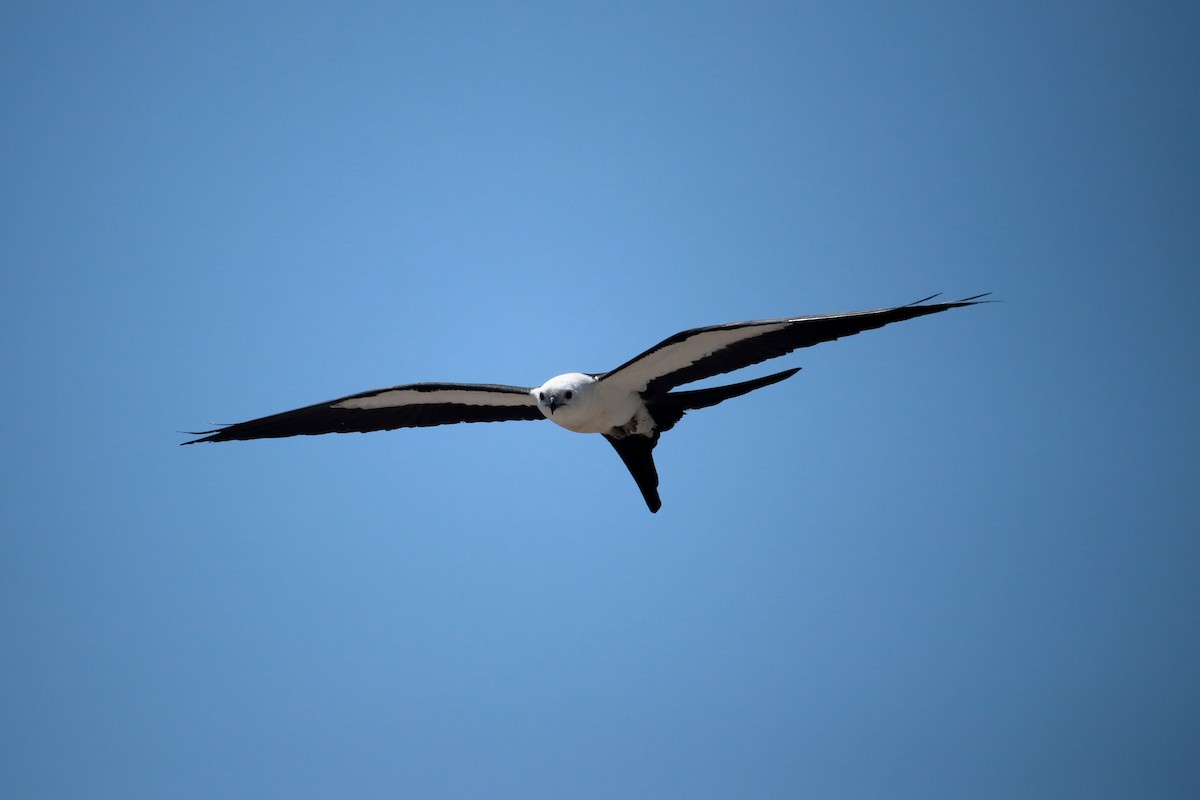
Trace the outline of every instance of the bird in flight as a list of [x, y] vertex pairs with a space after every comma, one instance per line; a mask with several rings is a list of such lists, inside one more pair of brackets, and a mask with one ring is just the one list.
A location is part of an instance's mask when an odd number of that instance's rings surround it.
[[781, 381], [799, 372], [799, 367], [735, 384], [677, 392], [676, 387], [736, 370], [807, 347], [898, 322], [982, 302], [979, 295], [952, 302], [930, 303], [936, 295], [909, 305], [876, 310], [730, 323], [692, 329], [677, 333], [611, 371], [603, 373], [565, 373], [534, 388], [492, 384], [414, 383], [364, 392], [212, 430], [191, 433], [201, 437], [181, 444], [398, 429], [468, 422], [488, 422], [547, 419], [573, 432], [602, 435], [615, 449], [635, 481], [651, 513], [661, 508], [653, 451], [662, 433], [674, 427], [686, 412], [708, 407]]

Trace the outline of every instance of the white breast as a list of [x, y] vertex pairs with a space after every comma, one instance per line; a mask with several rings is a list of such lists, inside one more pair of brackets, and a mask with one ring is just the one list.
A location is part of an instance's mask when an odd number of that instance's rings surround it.
[[[624, 426], [637, 416], [646, 416], [640, 394], [599, 382], [592, 376], [579, 373], [568, 373], [551, 379], [534, 391], [543, 415], [560, 426], [578, 433], [606, 433], [615, 428]], [[543, 399], [554, 395], [560, 404], [552, 414]], [[569, 391], [570, 399], [565, 398]]]

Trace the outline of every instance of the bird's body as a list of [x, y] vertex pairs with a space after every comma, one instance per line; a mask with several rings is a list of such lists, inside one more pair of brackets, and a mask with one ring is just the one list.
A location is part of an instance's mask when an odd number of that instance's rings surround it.
[[649, 417], [644, 400], [640, 395], [615, 382], [601, 381], [597, 376], [580, 373], [568, 373], [553, 378], [531, 392], [546, 418], [562, 427], [577, 433], [608, 433], [619, 428], [626, 433], [648, 433], [653, 422]]
[[672, 391], [675, 387], [754, 364], [809, 346], [899, 321], [978, 303], [981, 296], [946, 303], [919, 303], [873, 311], [733, 323], [682, 331], [608, 373], [565, 373], [533, 388], [490, 384], [425, 383], [401, 385], [354, 395], [216, 429], [184, 444], [344, 432], [363, 432], [456, 423], [547, 419], [576, 433], [600, 434], [613, 445], [637, 483], [650, 510], [655, 513], [661, 505], [652, 453], [660, 435], [673, 427], [687, 411], [707, 407], [791, 377], [797, 368], [741, 383], [691, 391]]

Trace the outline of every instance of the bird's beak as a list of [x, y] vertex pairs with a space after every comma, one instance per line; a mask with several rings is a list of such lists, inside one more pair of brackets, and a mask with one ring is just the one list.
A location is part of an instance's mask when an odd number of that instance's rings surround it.
[[549, 399], [547, 404], [552, 415], [559, 405], [556, 395], [550, 395]]

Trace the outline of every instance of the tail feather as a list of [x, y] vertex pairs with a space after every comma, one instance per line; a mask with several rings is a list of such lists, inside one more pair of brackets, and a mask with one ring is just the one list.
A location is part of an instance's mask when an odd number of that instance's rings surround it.
[[657, 442], [657, 435], [651, 438], [639, 435], [632, 435], [619, 438], [605, 434], [604, 438], [613, 446], [637, 484], [650, 511], [655, 514], [662, 506], [658, 491], [659, 478], [653, 459], [653, 450]]
[[682, 417], [688, 411], [712, 406], [724, 401], [779, 382], [795, 375], [801, 369], [794, 368], [771, 375], [735, 384], [696, 390], [669, 393], [646, 403], [656, 425], [657, 432], [661, 433], [671, 429]]
[[662, 506], [658, 491], [659, 479], [653, 459], [653, 452], [661, 433], [671, 429], [687, 411], [713, 406], [723, 401], [781, 381], [796, 374], [800, 369], [795, 368], [761, 378], [730, 385], [668, 394], [648, 402], [647, 406], [655, 423], [654, 433], [650, 436], [635, 434], [618, 437], [606, 434], [604, 438], [613, 446], [634, 479], [650, 511], [655, 514]]

